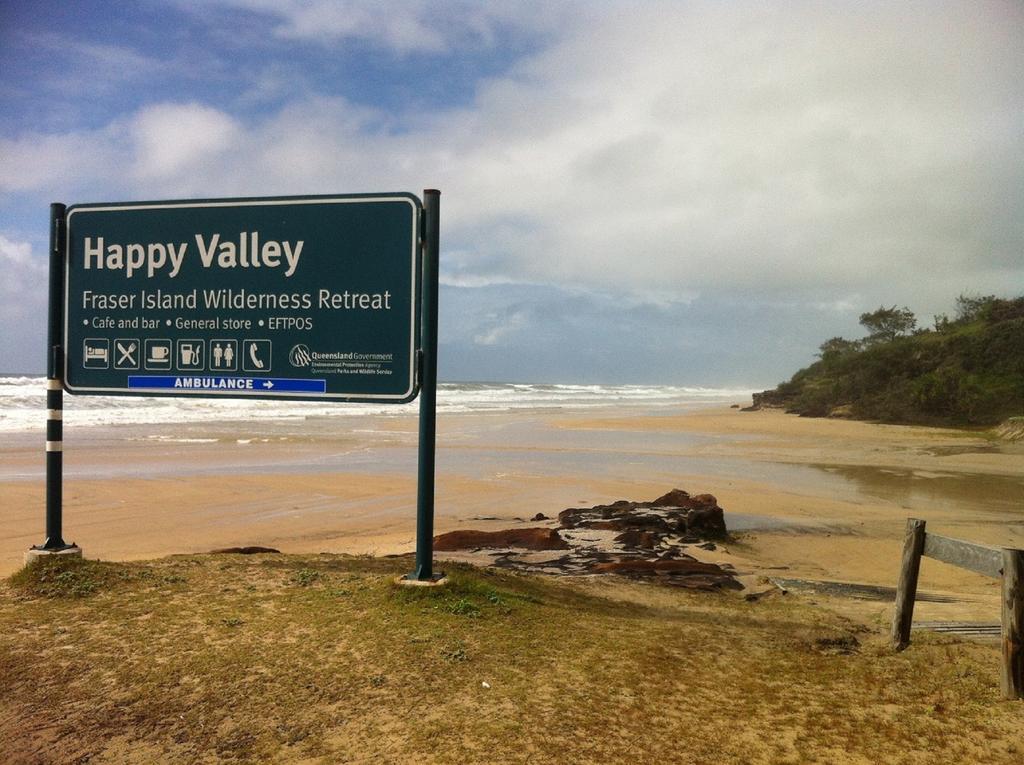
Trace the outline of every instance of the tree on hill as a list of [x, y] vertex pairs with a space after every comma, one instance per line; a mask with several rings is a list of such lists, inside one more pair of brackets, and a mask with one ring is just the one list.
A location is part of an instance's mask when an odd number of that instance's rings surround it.
[[985, 315], [996, 303], [1006, 301], [999, 301], [994, 295], [982, 296], [962, 294], [956, 298], [956, 308], [957, 320], [962, 323], [974, 321], [983, 318]]
[[818, 355], [822, 360], [827, 361], [837, 358], [847, 353], [858, 349], [860, 345], [859, 341], [852, 341], [838, 336], [829, 339], [820, 345]]
[[913, 331], [916, 325], [916, 319], [912, 311], [908, 307], [898, 308], [894, 305], [888, 309], [881, 305], [877, 311], [861, 314], [858, 322], [867, 329], [870, 333], [867, 339], [870, 342], [889, 342], [899, 336], [906, 335]]

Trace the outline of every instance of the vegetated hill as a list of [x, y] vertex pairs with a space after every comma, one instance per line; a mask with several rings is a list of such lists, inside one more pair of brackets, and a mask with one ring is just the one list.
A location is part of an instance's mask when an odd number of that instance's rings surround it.
[[915, 329], [916, 320], [908, 308], [884, 307], [859, 317], [869, 336], [851, 341], [837, 336], [820, 345], [819, 360], [775, 388], [753, 396], [755, 406], [780, 406], [804, 416], [845, 416], [899, 423], [974, 425], [991, 425], [1024, 413], [1024, 297], [1008, 298], [960, 296], [955, 319], [936, 315], [932, 329]]

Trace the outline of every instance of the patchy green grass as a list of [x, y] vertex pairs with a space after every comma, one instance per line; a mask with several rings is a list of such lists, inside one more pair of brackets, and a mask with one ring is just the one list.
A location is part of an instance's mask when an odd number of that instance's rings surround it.
[[303, 568], [296, 573], [294, 579], [295, 583], [301, 586], [305, 587], [309, 586], [321, 578], [320, 572], [313, 569]]
[[0, 741], [6, 742], [5, 763], [119, 762], [388, 762], [485, 763], [506, 762], [925, 763], [954, 758], [963, 762], [1020, 762], [1024, 704], [1000, 702], [995, 648], [920, 635], [908, 652], [892, 654], [881, 632], [809, 606], [792, 596], [747, 603], [737, 596], [697, 594], [611, 579], [560, 581], [448, 564], [449, 584], [438, 588], [400, 587], [394, 582], [411, 561], [340, 556], [210, 555], [126, 564], [45, 560], [0, 583]]
[[11, 586], [22, 595], [49, 598], [85, 598], [102, 591], [112, 591], [119, 587], [136, 588], [140, 585], [181, 584], [187, 580], [179, 574], [162, 572], [149, 568], [135, 567], [71, 557], [38, 558], [32, 565], [23, 568], [8, 579]]

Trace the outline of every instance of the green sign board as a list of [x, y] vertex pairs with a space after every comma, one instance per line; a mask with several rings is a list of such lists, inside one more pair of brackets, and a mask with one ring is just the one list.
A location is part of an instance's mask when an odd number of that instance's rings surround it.
[[420, 242], [420, 201], [409, 193], [368, 195], [184, 201], [72, 206], [66, 213], [66, 259], [63, 342], [65, 388], [71, 393], [250, 397], [408, 403], [417, 396], [416, 360], [419, 348]]

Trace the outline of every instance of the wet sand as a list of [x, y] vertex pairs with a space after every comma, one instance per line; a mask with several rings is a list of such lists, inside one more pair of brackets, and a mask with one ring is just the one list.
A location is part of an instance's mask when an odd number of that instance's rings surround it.
[[[717, 495], [731, 529], [743, 532], [740, 543], [708, 555], [731, 563], [754, 581], [770, 576], [893, 585], [906, 517], [926, 518], [929, 530], [992, 545], [1024, 547], [1024, 446], [993, 442], [982, 433], [800, 418], [772, 411], [745, 413], [719, 406], [680, 412], [602, 409], [599, 414], [544, 412], [452, 415], [439, 421], [436, 530], [507, 528], [541, 512], [553, 516], [566, 507], [591, 505], [620, 499], [649, 500], [674, 487]], [[415, 417], [371, 417], [76, 429], [71, 421], [66, 428], [65, 539], [79, 543], [90, 558], [137, 559], [240, 545], [265, 545], [291, 552], [397, 553], [414, 549], [417, 421]], [[0, 574], [16, 570], [27, 547], [42, 540], [44, 528], [43, 455], [39, 436], [8, 436], [0, 450]], [[921, 603], [916, 615], [921, 619], [997, 619], [998, 583], [926, 559], [920, 587], [954, 595], [955, 603]], [[849, 606], [867, 618], [885, 618], [886, 604], [862, 600]]]
[[[627, 429], [650, 433], [705, 434], [715, 437], [691, 449], [697, 460], [746, 462], [748, 468], [716, 482], [713, 491], [724, 508], [752, 517], [730, 523], [731, 529], [746, 528], [741, 543], [715, 559], [729, 561], [756, 575], [894, 586], [897, 574], [906, 518], [925, 518], [929, 531], [993, 546], [1024, 547], [1024, 445], [993, 441], [986, 433], [796, 417], [776, 411], [744, 412], [729, 410], [643, 418], [598, 418], [560, 422], [562, 427], [600, 432]], [[999, 620], [999, 582], [928, 559], [923, 559], [920, 589], [953, 597], [953, 603], [919, 603], [914, 613], [917, 620]], [[865, 600], [842, 603], [843, 608], [865, 618], [885, 620], [890, 612], [889, 604]]]

